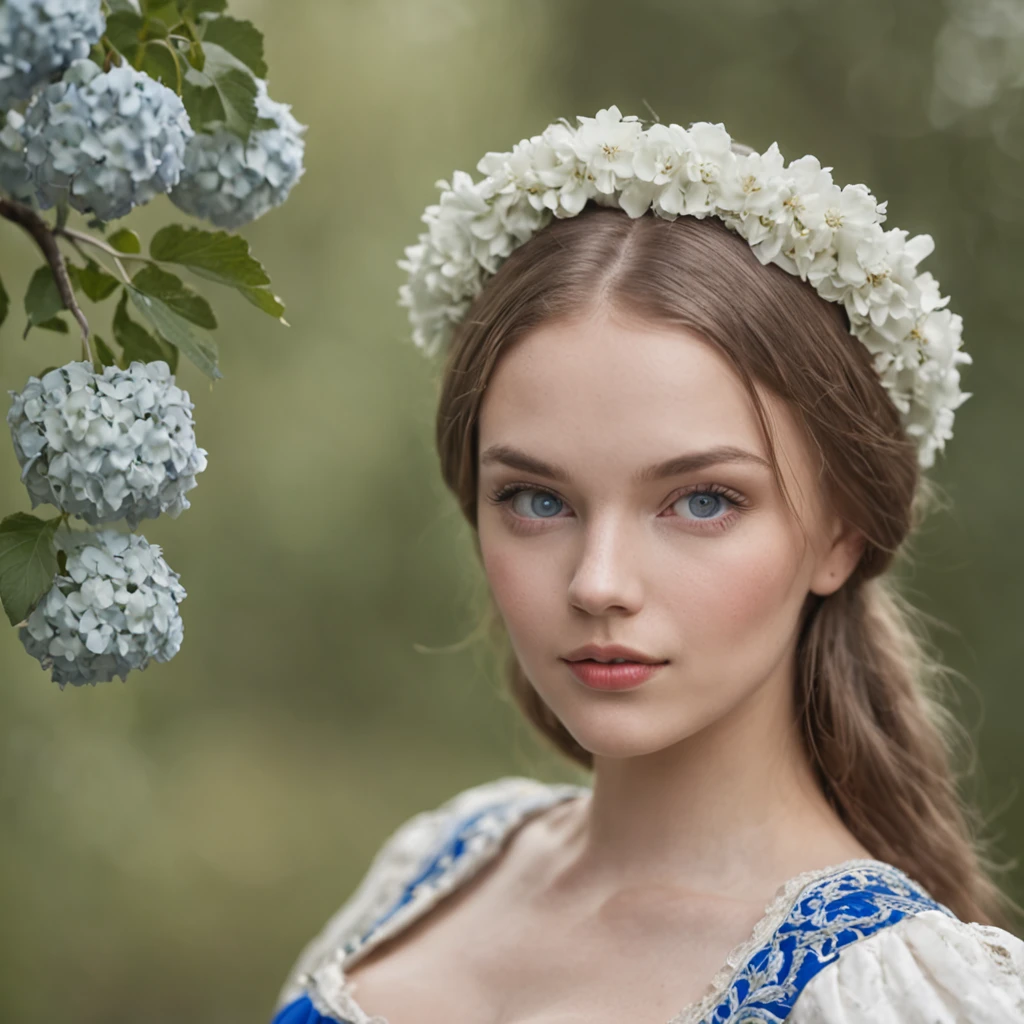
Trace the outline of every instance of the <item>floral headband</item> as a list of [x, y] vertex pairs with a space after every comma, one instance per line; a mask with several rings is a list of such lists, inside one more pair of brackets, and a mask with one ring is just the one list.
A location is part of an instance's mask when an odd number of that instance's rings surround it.
[[399, 304], [408, 308], [413, 342], [431, 356], [444, 346], [478, 294], [506, 257], [552, 220], [579, 215], [589, 199], [637, 218], [649, 211], [663, 218], [716, 216], [746, 240], [762, 264], [772, 263], [810, 283], [822, 298], [844, 305], [852, 333], [867, 347], [880, 380], [900, 414], [905, 432], [917, 445], [919, 466], [928, 469], [951, 435], [955, 409], [971, 395], [961, 391], [958, 365], [972, 360], [961, 348], [962, 317], [949, 311], [934, 276], [915, 268], [935, 248], [931, 235], [882, 228], [886, 209], [862, 183], [838, 187], [817, 159], [809, 154], [786, 164], [775, 142], [763, 153], [737, 151], [724, 125], [698, 121], [686, 129], [676, 124], [653, 123], [646, 129], [635, 115], [625, 116], [614, 105], [572, 126], [564, 118], [505, 153], [488, 152], [476, 166], [485, 177], [476, 183], [467, 172], [455, 171], [451, 183], [439, 179], [440, 201], [427, 207], [421, 218], [428, 228], [397, 263], [409, 276], [399, 290]]

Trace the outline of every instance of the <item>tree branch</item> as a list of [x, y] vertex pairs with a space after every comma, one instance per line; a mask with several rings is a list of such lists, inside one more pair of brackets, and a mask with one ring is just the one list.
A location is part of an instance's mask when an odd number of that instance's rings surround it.
[[131, 279], [125, 270], [122, 261], [127, 260], [137, 260], [151, 263], [155, 262], [149, 257], [139, 254], [125, 253], [115, 249], [104, 241], [88, 234], [71, 229], [62, 227], [54, 229], [54, 234], [66, 238], [74, 244], [79, 243], [87, 244], [95, 247], [111, 256], [126, 283], [130, 283]]
[[30, 235], [40, 248], [50, 267], [60, 295], [66, 309], [70, 311], [81, 328], [83, 342], [89, 361], [94, 361], [89, 340], [89, 325], [75, 298], [66, 264], [53, 232], [45, 221], [29, 207], [0, 197], [0, 216], [20, 226]]

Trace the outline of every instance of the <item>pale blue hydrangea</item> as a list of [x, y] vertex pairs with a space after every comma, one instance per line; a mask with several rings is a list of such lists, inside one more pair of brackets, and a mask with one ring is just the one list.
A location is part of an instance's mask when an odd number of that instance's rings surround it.
[[105, 30], [105, 20], [102, 13], [100, 0], [0, 0], [0, 108], [8, 107], [13, 102], [28, 99], [35, 89], [76, 60], [87, 56], [92, 45], [98, 41]]
[[181, 99], [172, 90], [125, 63], [106, 72], [89, 60], [75, 61], [60, 81], [47, 87], [35, 97], [25, 112], [26, 156], [40, 208], [47, 209], [64, 196], [78, 212], [93, 214], [102, 221], [112, 220], [170, 190], [177, 183], [182, 170], [185, 146], [193, 131]]
[[258, 117], [272, 120], [275, 126], [252, 131], [247, 144], [225, 128], [195, 134], [186, 145], [183, 171], [179, 182], [169, 195], [172, 202], [187, 213], [203, 218], [219, 227], [233, 229], [252, 221], [283, 202], [304, 172], [304, 133], [307, 128], [290, 113], [290, 106], [269, 99], [265, 80], [257, 79], [258, 91], [256, 103]]
[[180, 575], [169, 568], [159, 545], [149, 543], [145, 537], [107, 528], [97, 532], [57, 532], [55, 545], [67, 554], [65, 573], [55, 575], [53, 585], [35, 606], [18, 633], [24, 647], [63, 689], [67, 683], [79, 685], [110, 681], [117, 675], [125, 682], [129, 670], [146, 668], [151, 659], [165, 663], [179, 651], [183, 635], [183, 625], [178, 606], [187, 593], [178, 581]]
[[7, 416], [19, 465], [33, 506], [49, 503], [94, 525], [124, 519], [133, 530], [141, 520], [166, 513], [173, 519], [190, 506], [184, 494], [196, 485], [195, 475], [207, 467], [207, 450], [197, 447], [188, 392], [177, 387], [166, 361], [132, 362], [126, 370], [109, 365], [99, 374], [88, 361], [68, 363], [38, 378], [33, 376], [21, 392], [9, 392], [13, 400]]
[[25, 157], [25, 142], [22, 132], [24, 120], [20, 114], [12, 110], [7, 113], [5, 118], [0, 115], [0, 189], [14, 198], [23, 200], [31, 197], [33, 189]]

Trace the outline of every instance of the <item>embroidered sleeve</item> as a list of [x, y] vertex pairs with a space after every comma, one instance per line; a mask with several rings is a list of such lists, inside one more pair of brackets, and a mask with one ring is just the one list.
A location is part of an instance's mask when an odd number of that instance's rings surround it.
[[908, 917], [846, 948], [838, 958], [814, 977], [799, 996], [791, 1016], [791, 1024], [1024, 1024], [1024, 941], [1002, 929], [958, 920], [930, 909]]
[[533, 793], [544, 784], [537, 780], [519, 776], [507, 776], [462, 790], [437, 807], [417, 813], [400, 824], [379, 847], [364, 875], [342, 905], [301, 951], [278, 997], [278, 1009], [302, 993], [304, 975], [315, 967], [322, 959], [361, 931], [381, 914], [398, 895], [404, 883], [439, 845], [457, 821], [494, 801], [513, 798], [525, 792]]

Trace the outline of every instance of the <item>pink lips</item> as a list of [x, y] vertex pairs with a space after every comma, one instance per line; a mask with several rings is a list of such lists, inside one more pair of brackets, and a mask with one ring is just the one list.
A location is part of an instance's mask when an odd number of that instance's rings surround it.
[[608, 664], [590, 660], [566, 661], [566, 663], [576, 678], [589, 687], [596, 689], [609, 690], [631, 689], [642, 684], [661, 668], [663, 664], [653, 664], [633, 662], [618, 664]]

